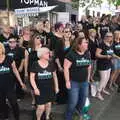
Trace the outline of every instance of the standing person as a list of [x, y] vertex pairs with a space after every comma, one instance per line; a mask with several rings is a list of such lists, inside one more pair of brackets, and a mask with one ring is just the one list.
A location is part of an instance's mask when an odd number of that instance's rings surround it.
[[102, 16], [100, 23], [100, 24], [98, 28], [98, 34], [100, 39], [103, 40], [106, 34], [106, 33], [110, 31], [110, 26], [108, 24], [107, 20], [107, 16], [103, 17]]
[[34, 63], [31, 69], [30, 78], [31, 84], [34, 90], [35, 95], [36, 99], [37, 108], [36, 112], [37, 120], [41, 120], [41, 117], [44, 111], [46, 111], [46, 120], [49, 120], [50, 118], [51, 107], [51, 103], [54, 99], [55, 95], [54, 91], [57, 92], [58, 92], [58, 86], [57, 77], [54, 69], [53, 68], [52, 64], [49, 63], [49, 60], [50, 52], [48, 48], [42, 47], [44, 48], [39, 48], [37, 52], [37, 54], [39, 58], [39, 60], [35, 62]]
[[[30, 42], [29, 43], [29, 54], [28, 67], [28, 72], [30, 75], [30, 71], [32, 66], [34, 62], [39, 60], [38, 56], [37, 55], [37, 50], [42, 47], [41, 38], [38, 31], [37, 33], [36, 31], [36, 34], [35, 32], [31, 38]], [[32, 107], [36, 106], [35, 105], [35, 101], [34, 92], [35, 91], [31, 90], [32, 100]]]
[[113, 61], [113, 69], [111, 74], [110, 85], [109, 86], [112, 90], [114, 85], [115, 86], [117, 87], [116, 81], [120, 73], [120, 31], [115, 31], [114, 34], [114, 40], [113, 47], [115, 55], [119, 57], [118, 58], [114, 58]]
[[106, 86], [110, 78], [110, 76], [112, 64], [111, 60], [114, 54], [113, 48], [112, 43], [113, 45], [113, 36], [111, 32], [108, 32], [108, 34], [107, 32], [103, 41], [99, 46], [96, 51], [97, 63], [97, 68], [99, 72], [100, 76], [100, 83], [98, 89], [98, 93], [97, 91], [96, 97], [101, 100], [105, 100], [104, 99], [101, 93], [103, 92], [105, 94], [110, 95], [110, 93], [106, 90]]
[[0, 42], [4, 44], [4, 46], [8, 46], [8, 42], [9, 38], [13, 35], [10, 33], [10, 27], [6, 25], [3, 25], [2, 28], [2, 34], [0, 36]]
[[88, 97], [88, 91], [89, 85], [88, 83], [90, 79], [91, 64], [90, 55], [88, 51], [88, 41], [84, 38], [80, 38], [80, 37], [76, 39], [74, 45], [73, 50], [70, 51], [67, 55], [64, 61], [64, 72], [66, 84], [66, 86], [68, 90], [68, 102], [66, 116], [66, 120], [72, 120], [73, 112], [74, 114], [75, 110], [76, 106], [77, 106], [80, 116], [80, 120], [82, 120], [83, 116], [83, 114], [82, 110], [85, 104], [86, 97]]
[[89, 32], [89, 37], [88, 35], [89, 39], [89, 43], [88, 47], [91, 55], [92, 64], [91, 68], [92, 66], [91, 71], [91, 79], [89, 80], [94, 81], [94, 76], [96, 69], [96, 55], [95, 55], [97, 47], [99, 46], [99, 42], [96, 38], [96, 30], [94, 29], [90, 29]]
[[2, 43], [0, 43], [0, 108], [2, 112], [4, 117], [8, 117], [8, 112], [6, 111], [8, 111], [6, 107], [6, 97], [10, 103], [10, 104], [12, 107], [15, 120], [19, 120], [19, 107], [17, 103], [16, 97], [13, 85], [13, 78], [12, 73], [14, 73], [17, 78], [17, 80], [18, 80], [20, 84], [23, 89], [25, 88], [25, 86], [22, 81], [20, 77], [19, 73], [16, 67], [15, 63], [11, 57], [5, 55], [5, 49]]
[[[25, 52], [24, 54], [25, 50], [23, 48], [18, 46], [17, 43], [17, 38], [14, 36], [13, 36], [9, 38], [8, 43], [8, 47], [6, 47], [6, 55], [7, 55], [13, 58], [16, 64], [16, 66], [23, 81], [24, 77], [24, 69], [23, 71], [24, 61], [25, 57], [24, 56]], [[24, 91], [22, 90], [20, 84], [19, 86], [19, 82], [15, 80], [16, 82], [16, 95], [18, 100], [22, 99], [23, 97], [24, 99]], [[15, 75], [14, 78], [15, 79], [16, 79]]]
[[69, 28], [65, 28], [63, 31], [63, 39], [61, 40], [59, 45], [56, 51], [56, 56], [57, 64], [58, 68], [61, 68], [61, 72], [60, 70], [58, 71], [57, 72], [58, 79], [59, 85], [59, 89], [60, 89], [57, 99], [57, 103], [61, 104], [65, 104], [67, 101], [67, 91], [66, 89], [64, 76], [63, 69], [64, 59], [67, 53], [70, 51], [72, 42], [71, 35], [72, 35], [71, 32], [72, 32]]

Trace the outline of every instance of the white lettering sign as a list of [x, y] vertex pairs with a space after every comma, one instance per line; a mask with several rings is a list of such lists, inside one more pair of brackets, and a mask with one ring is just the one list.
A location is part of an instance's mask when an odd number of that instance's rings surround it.
[[32, 5], [37, 5], [43, 7], [47, 7], [48, 6], [48, 2], [41, 0], [21, 0], [21, 4]]

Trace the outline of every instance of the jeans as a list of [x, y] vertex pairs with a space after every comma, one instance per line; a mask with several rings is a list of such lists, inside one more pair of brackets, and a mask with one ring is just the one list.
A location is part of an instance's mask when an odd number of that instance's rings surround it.
[[84, 114], [82, 112], [82, 110], [85, 104], [86, 97], [88, 97], [88, 94], [89, 86], [88, 82], [82, 82], [80, 83], [75, 81], [71, 81], [71, 89], [68, 90], [68, 101], [67, 110], [65, 118], [65, 120], [72, 120], [73, 113], [75, 112], [77, 106], [77, 109], [80, 115]]

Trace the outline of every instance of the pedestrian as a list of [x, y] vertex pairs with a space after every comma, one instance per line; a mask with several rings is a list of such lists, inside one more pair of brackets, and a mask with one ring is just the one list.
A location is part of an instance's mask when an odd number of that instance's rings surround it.
[[113, 61], [112, 67], [112, 71], [111, 76], [109, 88], [112, 89], [113, 89], [113, 85], [114, 87], [118, 87], [116, 83], [116, 81], [120, 73], [120, 31], [115, 31], [114, 34], [114, 38], [113, 47], [115, 55], [119, 57], [117, 58], [115, 58], [111, 61]]
[[48, 56], [50, 56], [50, 52], [48, 48], [42, 47], [37, 50], [37, 53], [39, 60], [33, 63], [33, 65], [30, 71], [30, 81], [34, 91], [36, 100], [37, 108], [36, 112], [37, 120], [41, 120], [41, 117], [44, 111], [46, 112], [46, 120], [49, 120], [50, 119], [51, 107], [51, 102], [53, 102], [55, 98], [55, 92], [56, 92], [60, 91], [58, 89], [58, 83], [57, 78], [54, 67], [49, 62], [50, 57]]
[[25, 86], [21, 79], [18, 71], [16, 67], [15, 63], [11, 57], [10, 56], [6, 56], [5, 53], [5, 49], [3, 44], [1, 42], [0, 44], [0, 108], [3, 114], [3, 117], [8, 117], [8, 111], [6, 107], [6, 98], [7, 98], [9, 102], [12, 107], [13, 112], [15, 120], [19, 120], [19, 107], [17, 102], [15, 93], [13, 85], [13, 81], [12, 77], [13, 79], [12, 72], [13, 72], [17, 78], [17, 79], [19, 82], [22, 88], [25, 89]]
[[107, 32], [105, 36], [102, 43], [99, 46], [96, 51], [97, 63], [97, 68], [99, 72], [100, 76], [100, 81], [97, 94], [96, 95], [97, 98], [101, 100], [105, 100], [104, 99], [102, 95], [102, 93], [107, 94], [105, 95], [110, 95], [110, 94], [106, 89], [107, 84], [110, 78], [112, 64], [111, 59], [112, 59], [114, 55], [113, 46], [112, 47], [113, 43], [113, 34], [111, 32]]
[[66, 86], [68, 90], [68, 99], [66, 115], [66, 120], [72, 120], [73, 112], [74, 114], [76, 106], [80, 116], [80, 120], [84, 119], [83, 118], [83, 114], [84, 114], [82, 110], [85, 104], [85, 101], [88, 96], [89, 81], [90, 79], [91, 63], [90, 54], [88, 50], [88, 41], [84, 38], [79, 37], [79, 38], [76, 39], [74, 45], [73, 44], [73, 48], [66, 56], [64, 62], [64, 72], [66, 84]]

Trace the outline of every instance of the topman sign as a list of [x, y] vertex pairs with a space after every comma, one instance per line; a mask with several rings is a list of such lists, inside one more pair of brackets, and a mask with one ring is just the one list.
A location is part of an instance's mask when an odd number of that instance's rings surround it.
[[29, 6], [33, 5], [34, 6], [47, 7], [48, 6], [48, 2], [47, 1], [39, 0], [21, 0], [21, 4], [31, 5]]

